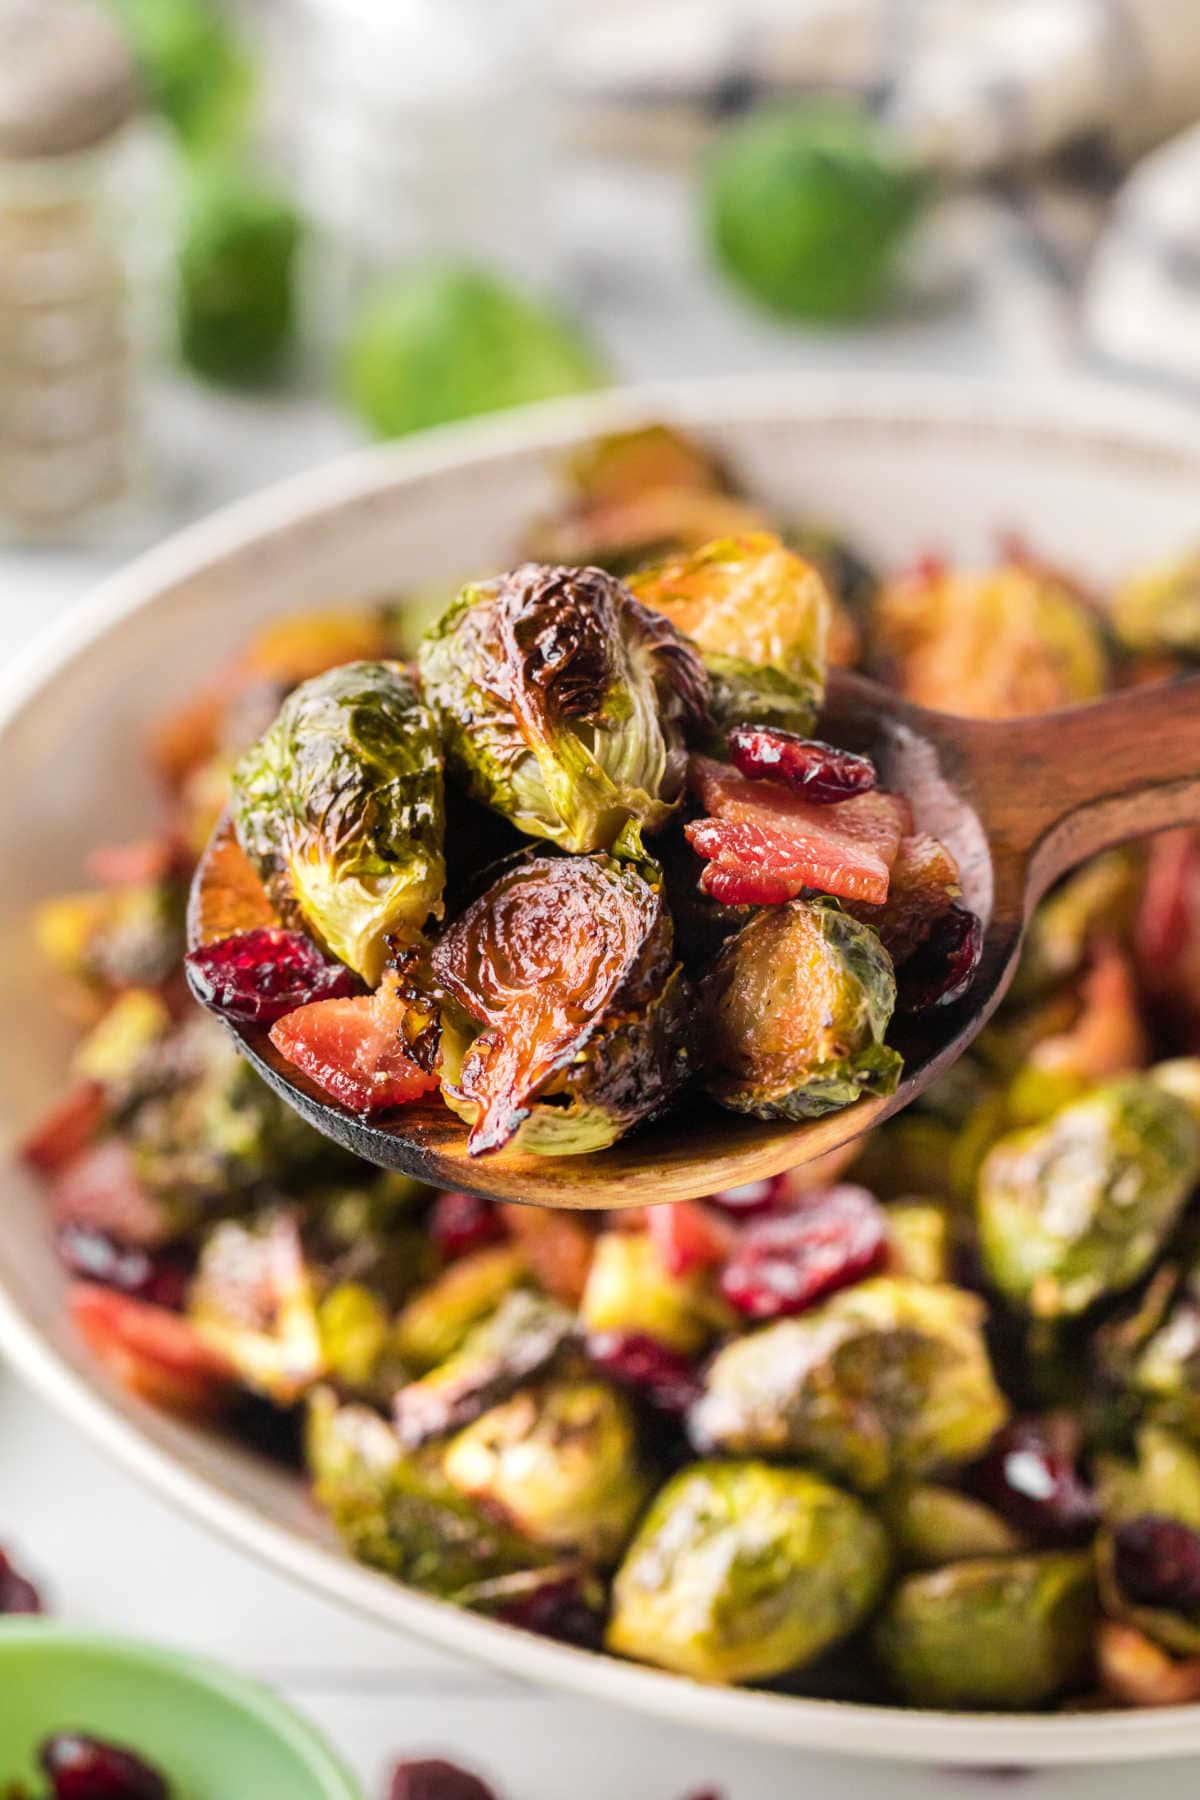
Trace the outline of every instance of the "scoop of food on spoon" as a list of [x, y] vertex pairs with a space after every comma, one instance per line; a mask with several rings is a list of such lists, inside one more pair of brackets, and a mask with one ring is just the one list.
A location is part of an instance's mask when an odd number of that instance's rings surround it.
[[[540, 756], [538, 794], [516, 793], [495, 731], [483, 777], [476, 759], [481, 690], [462, 691], [481, 609], [505, 679], [492, 684], [523, 750], [566, 716], [584, 724], [569, 737], [576, 789], [594, 792], [590, 823], [612, 844], [602, 687], [618, 666], [629, 693], [657, 709], [651, 773], [630, 774], [650, 832], [676, 811], [655, 798], [682, 784], [685, 742], [719, 678], [722, 706], [746, 705], [744, 664], [708, 657], [606, 576], [580, 598], [581, 572], [527, 567], [467, 594], [436, 629], [419, 690], [396, 665], [353, 664], [301, 689], [257, 749], [196, 873], [189, 915], [189, 976], [196, 996], [219, 1011], [261, 1076], [318, 1131], [370, 1162], [444, 1186], [555, 1207], [611, 1209], [695, 1197], [757, 1181], [835, 1151], [910, 1103], [967, 1048], [1004, 996], [1032, 906], [1060, 874], [1105, 847], [1200, 818], [1200, 677], [1038, 717], [991, 723], [924, 711], [858, 675], [834, 674], [823, 699], [820, 742], [772, 725], [725, 726], [717, 756], [691, 755], [690, 787], [702, 815], [688, 826], [687, 878], [671, 895], [678, 930], [701, 871], [699, 929], [718, 932], [702, 979], [707, 1015], [677, 963], [661, 874], [634, 831], [621, 832], [610, 857], [573, 829], [497, 863], [480, 843], [497, 809], [528, 831], [523, 810], [550, 806], [562, 768]], [[440, 829], [441, 742], [494, 812], [472, 812], [458, 830], [483, 878], [449, 874], [450, 916], [432, 945], [395, 955], [363, 918], [427, 921], [447, 882]], [[936, 925], [899, 971], [910, 1009], [892, 1021], [892, 958], [878, 949], [901, 841], [915, 862], [949, 868]], [[330, 894], [327, 867], [275, 830], [308, 806], [328, 844], [373, 821], [368, 852], [343, 857], [342, 893]], [[791, 1029], [823, 1029], [823, 1059], [800, 1086], [786, 1073]], [[705, 1034], [715, 995], [725, 1021], [718, 1071]], [[291, 927], [318, 915], [323, 946]], [[892, 939], [897, 962], [910, 917]]]

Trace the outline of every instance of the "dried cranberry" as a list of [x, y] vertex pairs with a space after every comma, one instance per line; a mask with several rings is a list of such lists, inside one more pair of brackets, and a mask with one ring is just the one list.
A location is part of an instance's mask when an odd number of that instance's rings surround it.
[[357, 995], [362, 985], [352, 971], [328, 959], [309, 938], [300, 933], [272, 927], [261, 927], [190, 951], [185, 959], [192, 990], [202, 1003], [224, 1017], [242, 1023], [271, 1024], [311, 1001]]
[[429, 1759], [399, 1761], [393, 1769], [388, 1792], [388, 1800], [496, 1800], [495, 1792], [478, 1777], [444, 1760]]
[[679, 1352], [646, 1333], [609, 1331], [590, 1334], [586, 1341], [587, 1356], [596, 1367], [617, 1382], [636, 1392], [661, 1411], [682, 1415], [698, 1396], [700, 1384], [693, 1364]]
[[568, 1575], [557, 1580], [542, 1582], [529, 1593], [508, 1603], [498, 1615], [506, 1624], [582, 1648], [599, 1650], [603, 1636], [603, 1619], [598, 1608], [589, 1601], [578, 1576]]
[[757, 1320], [799, 1313], [829, 1293], [864, 1278], [882, 1266], [887, 1250], [886, 1220], [880, 1207], [866, 1190], [847, 1184], [797, 1197], [788, 1209], [752, 1221], [745, 1229], [722, 1275], [721, 1288], [726, 1298], [740, 1313]]
[[1136, 1604], [1182, 1611], [1200, 1608], [1200, 1534], [1180, 1521], [1163, 1515], [1145, 1514], [1119, 1525], [1114, 1535], [1114, 1572], [1121, 1592]]
[[1016, 1419], [1000, 1429], [973, 1473], [972, 1483], [979, 1495], [1026, 1536], [1044, 1545], [1068, 1545], [1088, 1540], [1098, 1520], [1094, 1497], [1079, 1475], [1076, 1465], [1077, 1435], [1071, 1421], [1059, 1416]]
[[5, 1553], [0, 1550], [0, 1614], [9, 1615], [39, 1614], [44, 1610], [37, 1589], [16, 1570]]
[[84, 1280], [101, 1283], [137, 1298], [177, 1311], [182, 1309], [193, 1260], [180, 1250], [151, 1250], [128, 1243], [83, 1222], [66, 1220], [58, 1227], [57, 1244], [60, 1256], [68, 1271]]
[[443, 1258], [450, 1261], [501, 1240], [508, 1235], [503, 1218], [495, 1204], [483, 1197], [460, 1191], [445, 1191], [436, 1197], [430, 1219], [429, 1230], [433, 1241]]
[[871, 760], [816, 740], [809, 740], [784, 729], [746, 725], [731, 729], [728, 740], [731, 760], [738, 771], [751, 779], [774, 779], [782, 782], [806, 799], [817, 804], [834, 804], [874, 789], [877, 775]]
[[163, 1776], [129, 1749], [74, 1732], [62, 1732], [46, 1740], [40, 1751], [41, 1766], [51, 1782], [54, 1800], [169, 1800], [169, 1788]]
[[921, 1012], [936, 1006], [949, 1004], [962, 996], [973, 975], [981, 956], [983, 937], [982, 924], [976, 914], [959, 905], [954, 905], [937, 919], [929, 936], [903, 964], [899, 976], [899, 1004], [907, 1012]]
[[777, 1210], [787, 1195], [786, 1176], [752, 1182], [708, 1196], [708, 1203], [736, 1217], [743, 1219]]

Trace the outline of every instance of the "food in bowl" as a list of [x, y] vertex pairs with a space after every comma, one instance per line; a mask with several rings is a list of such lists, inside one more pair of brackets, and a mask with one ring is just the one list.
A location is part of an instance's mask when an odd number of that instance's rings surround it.
[[[45, 1790], [46, 1800], [170, 1800], [171, 1788], [160, 1772], [131, 1749], [75, 1731], [61, 1731], [44, 1740], [37, 1758], [48, 1785]], [[24, 1784], [5, 1790], [11, 1800], [36, 1800]]]
[[[1192, 831], [1097, 859], [1062, 882], [1037, 913], [1011, 997], [963, 1061], [903, 1116], [824, 1164], [698, 1202], [585, 1218], [436, 1193], [366, 1167], [312, 1132], [259, 1082], [212, 1018], [188, 1005], [180, 978], [187, 878], [246, 755], [260, 769], [288, 697], [348, 664], [403, 671], [402, 614], [383, 608], [276, 625], [156, 737], [168, 800], [167, 832], [93, 857], [100, 886], [44, 907], [38, 930], [86, 1024], [74, 1086], [28, 1151], [43, 1171], [80, 1330], [113, 1370], [146, 1396], [265, 1436], [296, 1433], [319, 1499], [353, 1555], [401, 1580], [504, 1621], [703, 1678], [941, 1706], [1024, 1709], [1090, 1699], [1140, 1704], [1200, 1696], [1200, 1468], [1192, 1200], [1200, 1175], [1200, 847]], [[560, 869], [586, 865], [588, 904], [634, 941], [646, 980], [667, 970], [660, 914], [669, 912], [684, 976], [718, 988], [745, 1043], [762, 1047], [779, 969], [811, 969], [862, 926], [921, 993], [937, 997], [970, 967], [971, 931], [953, 928], [952, 869], [930, 842], [895, 857], [888, 882], [941, 902], [912, 908], [891, 947], [855, 899], [705, 893], [695, 849], [672, 823], [659, 896], [635, 857], [542, 841], [470, 891], [515, 821], [451, 787], [476, 830], [444, 835], [446, 918], [432, 955], [466, 1020], [463, 1070], [490, 990], [477, 977], [478, 945], [502, 941], [494, 911], [472, 912], [497, 883], [556, 895]], [[1164, 634], [1124, 645], [1091, 595], [1020, 548], [980, 575], [931, 560], [878, 582], [857, 553], [816, 531], [786, 532], [821, 570], [838, 654], [952, 709], [999, 717], [1022, 703], [1058, 704], [1181, 668], [1179, 581], [1165, 584]], [[667, 593], [713, 687], [692, 604], [738, 556], [708, 553], [710, 519], [746, 503], [702, 451], [658, 431], [596, 449], [567, 507], [517, 548], [570, 541], [586, 566], [619, 565], [634, 597]], [[733, 718], [697, 778], [705, 819], [733, 783], [823, 782], [843, 797], [873, 798], [866, 771], [770, 710], [807, 680], [801, 660], [772, 662], [782, 686], [747, 655], [733, 675], [767, 710]], [[413, 1004], [412, 969], [392, 967], [371, 994], [336, 988], [375, 975], [373, 932], [338, 939], [365, 962], [357, 971], [270, 910], [260, 930], [287, 938], [265, 984], [240, 983], [235, 945], [228, 990], [288, 1017], [297, 982], [331, 982], [313, 1006]], [[730, 1060], [721, 1079], [787, 1103], [786, 1021], [763, 1064]], [[545, 780], [521, 816], [575, 831]], [[267, 884], [289, 872], [264, 822]], [[429, 892], [429, 849], [401, 899]], [[397, 899], [390, 869], [371, 896], [387, 908]], [[428, 699], [397, 687], [397, 718]], [[481, 602], [470, 597], [449, 616], [453, 633]]]

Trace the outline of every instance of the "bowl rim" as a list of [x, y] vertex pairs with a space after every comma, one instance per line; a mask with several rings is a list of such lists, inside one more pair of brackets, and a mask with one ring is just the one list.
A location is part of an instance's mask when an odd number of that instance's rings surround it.
[[[173, 535], [114, 575], [41, 633], [0, 672], [0, 731], [68, 664], [170, 587], [259, 540], [271, 540], [318, 514], [330, 516], [398, 486], [518, 454], [559, 452], [594, 435], [662, 417], [694, 430], [762, 418], [873, 431], [984, 436], [1124, 459], [1144, 472], [1155, 465], [1200, 476], [1200, 419], [1174, 401], [1088, 379], [1044, 380], [1024, 385], [992, 377], [860, 373], [735, 376], [650, 384], [555, 402], [481, 422], [439, 428], [412, 440], [355, 451], [250, 496]], [[1043, 1766], [1177, 1756], [1200, 1750], [1200, 1706], [1044, 1715], [941, 1712], [715, 1686], [523, 1633], [431, 1598], [351, 1561], [334, 1547], [300, 1536], [225, 1489], [137, 1423], [140, 1415], [54, 1349], [8, 1291], [0, 1272], [0, 1349], [38, 1392], [140, 1480], [227, 1540], [305, 1585], [377, 1621], [503, 1672], [677, 1722], [748, 1740], [876, 1759], [962, 1766], [1008, 1764]]]
[[265, 1684], [202, 1655], [89, 1627], [77, 1627], [64, 1620], [38, 1616], [5, 1619], [0, 1630], [0, 1664], [33, 1646], [68, 1655], [83, 1653], [125, 1666], [134, 1678], [153, 1670], [168, 1672], [219, 1702], [223, 1708], [253, 1722], [289, 1751], [319, 1780], [329, 1800], [364, 1800], [362, 1787], [345, 1763], [315, 1727]]

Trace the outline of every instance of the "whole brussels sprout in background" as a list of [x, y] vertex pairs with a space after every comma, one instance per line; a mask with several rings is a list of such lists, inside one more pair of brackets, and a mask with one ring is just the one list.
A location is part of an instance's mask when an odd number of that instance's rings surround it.
[[130, 41], [149, 100], [165, 116], [187, 149], [201, 150], [228, 142], [242, 127], [255, 84], [248, 58], [231, 27], [227, 11], [217, 0], [108, 0]]
[[723, 949], [704, 986], [704, 1013], [708, 1026], [706, 1088], [723, 1106], [761, 1118], [805, 1119], [850, 1104], [866, 1093], [884, 1095], [894, 1091], [903, 1064], [900, 1054], [883, 1042], [897, 999], [892, 963], [875, 930], [843, 911], [835, 900], [800, 900], [762, 909]]
[[1200, 1132], [1187, 1106], [1146, 1077], [1134, 1076], [1106, 1085], [1061, 1109], [1048, 1123], [1003, 1137], [989, 1153], [979, 1174], [978, 1213], [979, 1239], [987, 1275], [1007, 1300], [1046, 1320], [1081, 1313], [1103, 1296], [1126, 1289], [1151, 1263], [1173, 1226], [1200, 1173]]
[[468, 266], [433, 264], [393, 276], [368, 295], [346, 343], [343, 360], [343, 390], [350, 407], [376, 436], [390, 437], [457, 420], [595, 388], [604, 381], [603, 361], [581, 332], [545, 304], [498, 277]]
[[1118, 588], [1112, 602], [1112, 621], [1122, 645], [1135, 654], [1179, 656], [1191, 660], [1200, 658], [1200, 560], [1194, 555], [1140, 572]]
[[224, 156], [206, 161], [190, 178], [187, 189], [177, 283], [180, 345], [184, 361], [200, 376], [219, 382], [254, 383], [276, 371], [293, 342], [296, 325], [296, 261], [304, 230], [298, 212], [282, 190], [238, 161]]
[[628, 824], [653, 832], [666, 824], [680, 796], [686, 771], [685, 728], [704, 718], [708, 683], [695, 651], [671, 626], [634, 601], [622, 583], [598, 570], [527, 564], [489, 582], [467, 586], [422, 642], [418, 659], [426, 697], [440, 718], [450, 768], [475, 798], [504, 815], [524, 833], [550, 839], [572, 853], [609, 849]]
[[915, 1706], [1016, 1710], [1043, 1705], [1086, 1681], [1091, 1664], [1097, 1610], [1091, 1557], [1085, 1553], [1052, 1552], [1039, 1555], [977, 1558], [905, 1578], [896, 1588], [875, 1631], [875, 1644], [881, 1663], [900, 1694]]
[[805, 1665], [857, 1628], [879, 1597], [888, 1567], [887, 1539], [880, 1524], [861, 1502], [805, 1470], [776, 1468], [753, 1462], [699, 1463], [675, 1475], [656, 1496], [616, 1576], [607, 1645], [610, 1650], [709, 1682], [736, 1682], [767, 1678]]
[[979, 1455], [1007, 1415], [1007, 1404], [994, 1379], [983, 1336], [984, 1306], [977, 1296], [959, 1288], [884, 1276], [862, 1281], [797, 1317], [783, 1319], [724, 1345], [713, 1358], [689, 1420], [692, 1438], [702, 1450], [803, 1458], [869, 1492], [898, 1477], [915, 1478]]
[[298, 914], [315, 937], [374, 986], [386, 961], [388, 934], [415, 939], [431, 914], [440, 915], [444, 872], [443, 845], [444, 809], [441, 747], [434, 718], [400, 665], [380, 661], [345, 664], [294, 689], [266, 734], [245, 755], [234, 770], [231, 808], [238, 839], [285, 916]]

